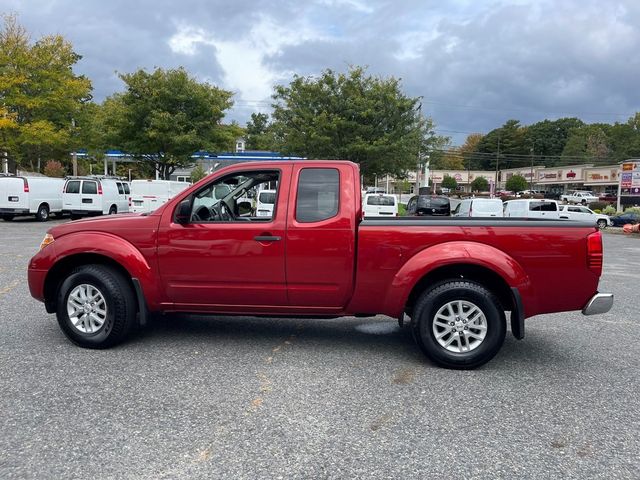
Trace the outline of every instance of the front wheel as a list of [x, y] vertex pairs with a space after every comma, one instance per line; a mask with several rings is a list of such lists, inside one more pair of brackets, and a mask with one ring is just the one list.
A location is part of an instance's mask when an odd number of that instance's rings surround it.
[[498, 300], [494, 294], [478, 283], [465, 280], [447, 280], [436, 285], [422, 294], [415, 306], [412, 325], [414, 337], [422, 350], [429, 359], [440, 366], [455, 369], [471, 369], [481, 366], [493, 358], [500, 349], [504, 341], [506, 330], [505, 316]]
[[57, 300], [57, 320], [63, 332], [73, 343], [86, 348], [108, 348], [124, 340], [134, 326], [137, 311], [135, 298], [132, 287], [126, 277], [114, 268], [102, 265], [87, 265], [76, 268], [61, 284]]
[[607, 223], [606, 220], [602, 219], [601, 219], [597, 221], [597, 225], [599, 229], [604, 229], [607, 227]]

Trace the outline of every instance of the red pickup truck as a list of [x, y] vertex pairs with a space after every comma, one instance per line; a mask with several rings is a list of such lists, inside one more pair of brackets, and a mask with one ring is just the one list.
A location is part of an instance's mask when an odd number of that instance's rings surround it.
[[[83, 347], [105, 348], [122, 341], [135, 326], [143, 323], [154, 312], [186, 312], [270, 316], [323, 317], [386, 315], [401, 320], [410, 316], [415, 340], [433, 362], [449, 368], [472, 368], [484, 364], [499, 351], [506, 333], [506, 312], [510, 312], [511, 332], [519, 339], [524, 338], [524, 319], [539, 314], [577, 310], [589, 315], [610, 310], [614, 296], [597, 292], [603, 257], [601, 234], [594, 226], [575, 222], [505, 218], [405, 218], [363, 219], [358, 165], [345, 161], [245, 162], [221, 169], [189, 188], [150, 214], [126, 214], [72, 222], [51, 228], [29, 265], [28, 274], [31, 295], [45, 304], [48, 313], [56, 313], [60, 327], [70, 340]], [[256, 216], [254, 201], [260, 190], [276, 190], [276, 199], [271, 216]]]

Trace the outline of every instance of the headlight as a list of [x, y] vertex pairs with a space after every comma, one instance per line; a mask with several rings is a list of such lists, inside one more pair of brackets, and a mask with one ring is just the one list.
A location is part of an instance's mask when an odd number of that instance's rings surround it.
[[53, 243], [54, 242], [54, 238], [51, 234], [47, 233], [42, 241], [40, 245], [40, 250]]

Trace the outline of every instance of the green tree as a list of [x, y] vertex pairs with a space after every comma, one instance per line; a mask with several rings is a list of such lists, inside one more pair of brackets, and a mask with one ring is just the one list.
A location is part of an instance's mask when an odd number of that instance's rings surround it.
[[191, 155], [197, 150], [231, 149], [237, 136], [243, 133], [238, 125], [221, 125], [225, 111], [232, 106], [232, 93], [206, 83], [200, 83], [189, 75], [183, 68], [168, 70], [157, 68], [152, 74], [140, 69], [133, 73], [120, 75], [126, 86], [125, 92], [113, 95], [104, 102], [98, 123], [106, 129], [101, 141], [102, 145], [124, 150], [143, 162], [157, 169], [161, 178], [168, 179], [175, 170], [192, 165]]
[[396, 176], [401, 176], [410, 170], [415, 170], [418, 163], [424, 164], [430, 151], [441, 146], [446, 139], [435, 135], [433, 121], [420, 115], [419, 99], [406, 96], [401, 90], [400, 80], [395, 78], [381, 78], [368, 75], [363, 67], [351, 67], [347, 73], [337, 73], [328, 69], [317, 77], [306, 77], [296, 76], [288, 86], [275, 86], [272, 130], [276, 148], [284, 153], [301, 155], [306, 157], [350, 160], [360, 164], [363, 174], [367, 176], [390, 174]]
[[262, 113], [252, 113], [251, 118], [246, 125], [246, 147], [250, 150], [271, 150], [273, 147], [273, 135], [272, 135], [269, 123], [269, 115]]
[[506, 190], [512, 191], [517, 193], [525, 190], [529, 188], [529, 184], [525, 177], [518, 175], [514, 175], [507, 180], [505, 186]]
[[527, 126], [524, 139], [525, 144], [529, 146], [530, 153], [534, 155], [535, 162], [542, 163], [548, 166], [552, 166], [558, 163], [557, 157], [561, 155], [565, 147], [572, 130], [584, 126], [584, 122], [577, 118], [562, 118], [554, 121], [546, 120]]
[[27, 32], [18, 22], [14, 15], [5, 15], [0, 35], [0, 98], [4, 112], [11, 115], [11, 134], [7, 136], [7, 129], [0, 127], [3, 146], [12, 161], [19, 165], [28, 163], [33, 170], [35, 161], [45, 157], [50, 158], [67, 159], [70, 150], [75, 148], [75, 136], [73, 122], [85, 103], [90, 100], [91, 84], [87, 78], [73, 74], [73, 67], [82, 57], [73, 51], [73, 46], [60, 35], [43, 36], [33, 44]]
[[483, 177], [476, 177], [471, 183], [471, 187], [472, 191], [477, 191], [481, 192], [488, 191], [489, 189], [489, 182]]
[[453, 191], [457, 189], [458, 185], [457, 181], [452, 177], [448, 175], [444, 175], [441, 185], [442, 188], [447, 188]]
[[485, 159], [482, 165], [483, 169], [496, 169], [496, 161], [499, 152], [499, 168], [518, 166], [523, 163], [521, 156], [530, 154], [530, 150], [525, 140], [526, 129], [520, 125], [520, 121], [511, 119], [507, 121], [502, 127], [493, 130], [487, 134], [478, 142], [477, 152], [490, 155], [484, 155]]
[[206, 173], [201, 165], [197, 164], [193, 169], [191, 173], [191, 183], [195, 183], [200, 180], [206, 176]]
[[601, 158], [606, 160], [610, 152], [609, 143], [607, 133], [612, 127], [607, 124], [589, 124], [571, 130], [571, 133], [563, 150], [562, 155], [568, 157], [576, 157], [571, 159], [576, 162], [592, 160]]

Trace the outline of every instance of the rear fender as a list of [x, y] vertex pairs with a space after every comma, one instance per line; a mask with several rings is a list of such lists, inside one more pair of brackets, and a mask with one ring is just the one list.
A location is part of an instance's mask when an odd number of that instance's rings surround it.
[[48, 272], [56, 272], [56, 265], [68, 262], [73, 262], [73, 257], [88, 256], [101, 256], [111, 260], [126, 270], [131, 278], [137, 278], [148, 306], [151, 310], [156, 306], [161, 294], [158, 286], [160, 282], [144, 256], [136, 247], [122, 238], [105, 232], [82, 232], [56, 238], [54, 245], [56, 257]]
[[[486, 244], [464, 241], [466, 242], [449, 242], [436, 245], [425, 249], [416, 254], [404, 264], [394, 277], [385, 300], [385, 312], [395, 317], [399, 317], [403, 313], [411, 292], [418, 282], [431, 272], [441, 267], [456, 265], [473, 265], [483, 267], [493, 271], [505, 280], [509, 287], [518, 289], [523, 298], [530, 298], [530, 281], [521, 265], [514, 259], [502, 251]], [[491, 289], [491, 284], [486, 286]]]

